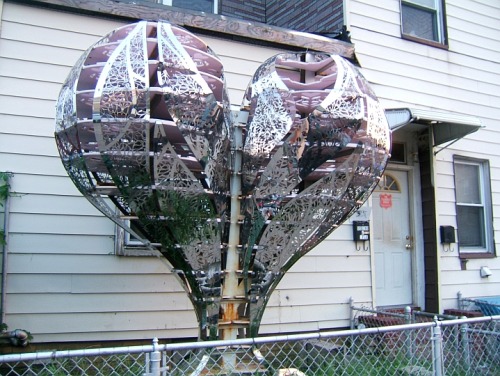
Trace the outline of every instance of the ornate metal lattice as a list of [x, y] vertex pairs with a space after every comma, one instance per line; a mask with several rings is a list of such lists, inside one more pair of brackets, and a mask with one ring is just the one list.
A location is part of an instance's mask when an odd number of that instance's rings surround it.
[[[56, 120], [56, 141], [65, 168], [80, 192], [108, 217], [144, 241], [148, 247], [157, 247], [170, 262], [184, 285], [195, 308], [200, 325], [200, 338], [217, 338], [227, 329], [231, 337], [238, 335], [255, 336], [268, 299], [286, 271], [302, 256], [324, 239], [366, 201], [382, 174], [389, 156], [390, 134], [384, 113], [366, 81], [354, 66], [339, 56], [312, 52], [279, 54], [266, 61], [256, 72], [245, 95], [238, 120], [233, 117], [227, 97], [222, 62], [204, 42], [182, 28], [163, 22], [140, 22], [114, 30], [86, 51], [69, 74], [58, 98]], [[110, 207], [108, 196], [118, 209]]]

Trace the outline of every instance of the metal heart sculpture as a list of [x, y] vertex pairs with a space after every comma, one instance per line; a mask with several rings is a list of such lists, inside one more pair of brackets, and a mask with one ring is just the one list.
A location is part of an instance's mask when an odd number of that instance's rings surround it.
[[259, 67], [247, 89], [242, 106], [237, 116], [231, 110], [226, 91], [222, 62], [203, 41], [184, 29], [165, 22], [144, 22], [117, 28], [87, 50], [72, 69], [60, 92], [57, 104], [55, 139], [65, 168], [76, 186], [87, 199], [108, 217], [143, 241], [146, 246], [159, 250], [169, 261], [182, 282], [195, 308], [202, 339], [256, 337], [268, 298], [287, 270], [301, 257], [323, 240], [362, 205], [376, 185], [385, 168], [390, 153], [390, 133], [383, 110], [366, 81], [353, 65], [339, 56], [314, 52], [278, 54]]

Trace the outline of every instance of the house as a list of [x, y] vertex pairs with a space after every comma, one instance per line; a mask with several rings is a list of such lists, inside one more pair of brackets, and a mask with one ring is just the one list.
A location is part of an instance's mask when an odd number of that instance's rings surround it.
[[[1, 1], [0, 37], [0, 170], [13, 172], [10, 181], [13, 193], [6, 208], [6, 243], [3, 256], [2, 319], [9, 327], [30, 330], [36, 344], [60, 342], [138, 341], [157, 337], [168, 340], [197, 337], [197, 322], [189, 300], [162, 257], [126, 246], [134, 242], [81, 196], [68, 177], [60, 161], [54, 139], [55, 102], [67, 74], [83, 51], [111, 30], [139, 19], [164, 19], [184, 25], [209, 44], [223, 62], [231, 103], [239, 105], [251, 75], [262, 62], [279, 52], [309, 49], [337, 53], [357, 63], [377, 94], [394, 129], [392, 160], [376, 191], [364, 208], [292, 267], [270, 299], [260, 330], [262, 334], [307, 331], [349, 326], [349, 297], [358, 305], [385, 307], [415, 305], [434, 313], [455, 307], [458, 290], [465, 296], [492, 296], [500, 294], [500, 263], [495, 252], [495, 234], [498, 230], [500, 152], [496, 149], [500, 112], [498, 88], [500, 84], [500, 6], [477, 0], [465, 9], [460, 1], [412, 1], [386, 0], [374, 3], [365, 0], [339, 1], [327, 21], [294, 17], [292, 27], [310, 32], [302, 34], [283, 27], [292, 23], [274, 1], [268, 1], [270, 20], [261, 17], [265, 1], [251, 1], [252, 9], [242, 6], [239, 1], [220, 1], [214, 11], [247, 20], [170, 7], [196, 5], [206, 12], [212, 1], [154, 3], [121, 1], [77, 2], [61, 0]], [[353, 241], [353, 226], [369, 226], [370, 240]], [[493, 274], [483, 279], [479, 270], [485, 265]], [[262, 21], [272, 21], [276, 26], [263, 25]]]

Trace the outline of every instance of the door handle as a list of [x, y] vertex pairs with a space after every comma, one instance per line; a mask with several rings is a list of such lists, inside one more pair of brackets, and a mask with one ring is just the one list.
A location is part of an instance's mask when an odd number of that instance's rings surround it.
[[413, 237], [409, 235], [406, 236], [406, 242], [405, 247], [408, 251], [409, 250], [413, 249]]

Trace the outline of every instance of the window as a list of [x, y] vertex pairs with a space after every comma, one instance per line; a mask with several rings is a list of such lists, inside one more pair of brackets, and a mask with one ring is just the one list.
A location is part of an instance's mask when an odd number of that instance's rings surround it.
[[213, 0], [157, 0], [160, 4], [167, 5], [187, 9], [196, 11], [200, 11], [208, 13], [217, 13], [217, 1]]
[[398, 182], [394, 177], [387, 173], [384, 173], [381, 178], [376, 188], [376, 190], [381, 191], [386, 191], [401, 192], [401, 190]]
[[455, 156], [454, 161], [455, 188], [456, 196], [456, 208], [458, 240], [460, 248], [460, 253], [483, 254], [492, 256], [494, 253], [494, 248], [492, 222], [491, 197], [490, 184], [489, 165], [488, 161], [462, 158]]
[[[148, 247], [138, 238], [126, 231], [120, 226], [116, 225], [115, 230], [115, 254], [121, 256], [153, 256], [157, 257], [161, 254], [158, 250], [154, 249], [156, 247]], [[134, 227], [132, 223], [128, 220], [126, 220], [126, 225], [129, 226]]]
[[446, 44], [443, 0], [401, 0], [401, 17], [402, 33], [404, 37], [408, 37], [409, 39], [422, 40], [433, 42], [440, 44]]

